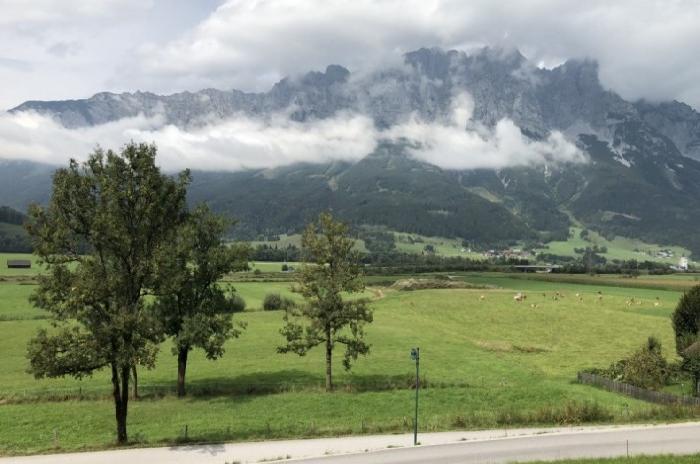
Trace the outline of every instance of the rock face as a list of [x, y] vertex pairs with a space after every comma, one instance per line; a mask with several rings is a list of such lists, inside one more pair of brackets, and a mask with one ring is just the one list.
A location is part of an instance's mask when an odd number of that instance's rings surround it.
[[212, 89], [162, 96], [146, 92], [114, 94], [104, 92], [83, 100], [51, 101], [28, 101], [10, 111], [31, 110], [55, 116], [63, 125], [70, 128], [95, 125], [141, 114], [148, 116], [163, 115], [166, 122], [183, 127], [196, 125], [212, 118], [226, 118], [240, 113], [259, 116], [291, 109], [291, 118], [302, 121], [312, 118], [326, 118], [344, 109], [370, 115], [378, 127], [387, 127], [402, 121], [415, 112], [428, 122], [448, 115], [453, 97], [461, 92], [468, 92], [474, 99], [473, 119], [490, 126], [505, 117], [510, 118], [527, 134], [534, 137], [543, 137], [553, 130], [562, 130], [575, 137], [582, 133], [592, 133], [609, 142], [614, 139], [616, 125], [623, 121], [639, 123], [670, 139], [684, 156], [700, 159], [700, 114], [687, 105], [677, 102], [654, 104], [644, 102], [630, 103], [602, 87], [598, 78], [598, 65], [593, 61], [569, 61], [551, 70], [537, 68], [517, 51], [487, 48], [468, 56], [463, 52], [426, 48], [405, 54], [405, 66], [388, 68], [355, 76], [340, 65], [329, 65], [324, 72], [314, 71], [295, 78], [285, 78], [266, 93], [247, 93], [236, 90], [224, 91]]
[[409, 159], [401, 145], [384, 145], [359, 162], [296, 166], [273, 170], [232, 173], [196, 173], [192, 199], [210, 201], [217, 209], [240, 217], [242, 229], [250, 233], [293, 231], [321, 209], [331, 208], [354, 222], [376, 224], [410, 232], [456, 236], [476, 241], [559, 238], [567, 235], [571, 217], [604, 233], [638, 237], [655, 242], [683, 244], [700, 253], [700, 239], [690, 232], [700, 226], [700, 129], [700, 114], [684, 103], [629, 102], [600, 85], [596, 62], [571, 60], [553, 69], [540, 69], [515, 50], [486, 48], [472, 54], [423, 48], [406, 54], [403, 66], [389, 67], [368, 73], [353, 73], [338, 65], [280, 81], [264, 94], [209, 89], [163, 96], [141, 92], [119, 94], [101, 93], [88, 99], [52, 102], [28, 101], [11, 111], [31, 110], [52, 115], [68, 128], [88, 126], [140, 115], [163, 117], [166, 122], [186, 128], [238, 114], [264, 116], [283, 111], [297, 121], [330, 117], [342, 110], [367, 114], [379, 128], [388, 128], [415, 115], [428, 122], [450, 117], [455, 95], [466, 92], [473, 98], [473, 120], [490, 127], [505, 117], [511, 119], [528, 138], [541, 139], [557, 129], [589, 154], [591, 162], [584, 165], [555, 165], [497, 170], [447, 171]]

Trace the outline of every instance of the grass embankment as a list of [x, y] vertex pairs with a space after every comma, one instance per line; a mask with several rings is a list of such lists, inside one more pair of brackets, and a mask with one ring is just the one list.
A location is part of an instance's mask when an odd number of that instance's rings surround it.
[[685, 291], [699, 284], [700, 280], [697, 274], [662, 275], [658, 276], [652, 275], [645, 275], [637, 277], [629, 277], [621, 275], [601, 275], [593, 276], [579, 275], [569, 276], [563, 275], [551, 274], [548, 276], [533, 277], [553, 282], [561, 282], [578, 283], [590, 285], [599, 285], [617, 287], [640, 288], [659, 289], [677, 291]]
[[[637, 349], [650, 334], [659, 337], [670, 355], [674, 340], [669, 317], [680, 293], [660, 290], [606, 287], [599, 301], [596, 286], [514, 279], [504, 275], [471, 275], [464, 279], [508, 288], [489, 290], [456, 289], [403, 292], [384, 288], [374, 291], [375, 322], [366, 329], [372, 355], [359, 360], [349, 374], [341, 369], [342, 346], [338, 348], [334, 362], [338, 391], [330, 395], [323, 391], [323, 353], [317, 349], [305, 357], [277, 354], [275, 349], [281, 342], [282, 312], [253, 311], [235, 315], [249, 326], [240, 338], [229, 342], [223, 359], [208, 362], [200, 351], [193, 351], [188, 369], [189, 397], [181, 401], [174, 396], [176, 363], [167, 341], [162, 348], [156, 369], [139, 371], [142, 399], [131, 403], [129, 415], [130, 437], [144, 444], [181, 442], [185, 424], [191, 441], [215, 441], [403, 431], [411, 430], [414, 366], [409, 357], [410, 347], [421, 346], [421, 372], [427, 388], [421, 395], [421, 430], [468, 429], [527, 425], [661, 420], [693, 416], [691, 411], [651, 405], [573, 382], [578, 369], [607, 365]], [[48, 327], [47, 320], [32, 320], [42, 313], [25, 302], [32, 286], [0, 282], [0, 315], [12, 320], [0, 320], [0, 348], [4, 369], [0, 381], [0, 417], [4, 426], [0, 439], [0, 455], [51, 451], [56, 430], [60, 450], [99, 448], [114, 443], [114, 423], [108, 374], [102, 371], [87, 379], [33, 379], [27, 372], [26, 343], [39, 327]], [[273, 291], [292, 296], [285, 282], [247, 282], [234, 284], [252, 308], [259, 307], [264, 294]], [[529, 297], [522, 304], [513, 301], [514, 290], [524, 290]], [[625, 304], [630, 295], [642, 303], [629, 307]], [[565, 295], [558, 300], [551, 299], [556, 290]]]
[[700, 455], [696, 455], [678, 456], [670, 455], [648, 456], [640, 456], [613, 458], [593, 459], [578, 459], [572, 460], [550, 461], [531, 462], [530, 464], [618, 464], [695, 464], [700, 463]]

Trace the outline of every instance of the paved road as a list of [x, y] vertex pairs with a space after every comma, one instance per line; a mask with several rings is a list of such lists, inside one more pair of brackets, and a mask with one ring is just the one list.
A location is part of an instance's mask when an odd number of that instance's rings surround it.
[[612, 457], [645, 454], [692, 454], [700, 452], [700, 425], [685, 425], [640, 429], [587, 431], [506, 438], [411, 448], [393, 449], [369, 453], [299, 460], [294, 464], [410, 464], [414, 463], [449, 464], [507, 463], [574, 458]]
[[[630, 454], [687, 454], [700, 452], [700, 422], [658, 426], [598, 426], [588, 427], [493, 430], [461, 432], [426, 433], [418, 435], [423, 446], [411, 447], [413, 434], [362, 436], [316, 439], [151, 448], [135, 448], [93, 452], [0, 458], [0, 464], [222, 464], [229, 462], [254, 463], [284, 458], [293, 459], [295, 463], [314, 464], [353, 464], [432, 463], [440, 464], [477, 463], [507, 463], [519, 461], [581, 457], [626, 456], [628, 440]], [[318, 458], [309, 458], [328, 454], [333, 456]]]

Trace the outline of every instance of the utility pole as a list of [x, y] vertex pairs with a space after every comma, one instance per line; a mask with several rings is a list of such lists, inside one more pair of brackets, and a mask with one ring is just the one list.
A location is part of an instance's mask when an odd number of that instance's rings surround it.
[[415, 395], [415, 404], [414, 427], [414, 447], [418, 444], [417, 438], [418, 428], [418, 414], [419, 392], [420, 387], [419, 368], [419, 364], [420, 356], [418, 347], [411, 349], [411, 359], [415, 360], [416, 366], [416, 372]]

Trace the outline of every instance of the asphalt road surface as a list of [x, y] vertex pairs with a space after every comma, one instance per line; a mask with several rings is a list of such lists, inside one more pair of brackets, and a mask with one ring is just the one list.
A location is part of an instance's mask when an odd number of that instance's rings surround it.
[[644, 454], [689, 454], [700, 453], [700, 425], [683, 424], [656, 428], [573, 432], [571, 433], [545, 434], [522, 437], [505, 438], [410, 448], [390, 449], [378, 452], [297, 460], [298, 464], [408, 464], [414, 463], [449, 464], [506, 463], [577, 458], [609, 457], [630, 456]]
[[700, 422], [668, 425], [594, 426], [562, 428], [522, 429], [427, 433], [419, 434], [422, 446], [412, 447], [412, 434], [360, 436], [312, 439], [149, 448], [130, 448], [91, 452], [0, 458], [0, 464], [222, 464], [234, 462], [247, 463], [268, 462], [285, 458], [300, 464], [401, 464], [420, 463], [442, 464], [473, 463], [506, 463], [590, 457], [608, 457], [644, 454], [687, 454], [700, 453]]

